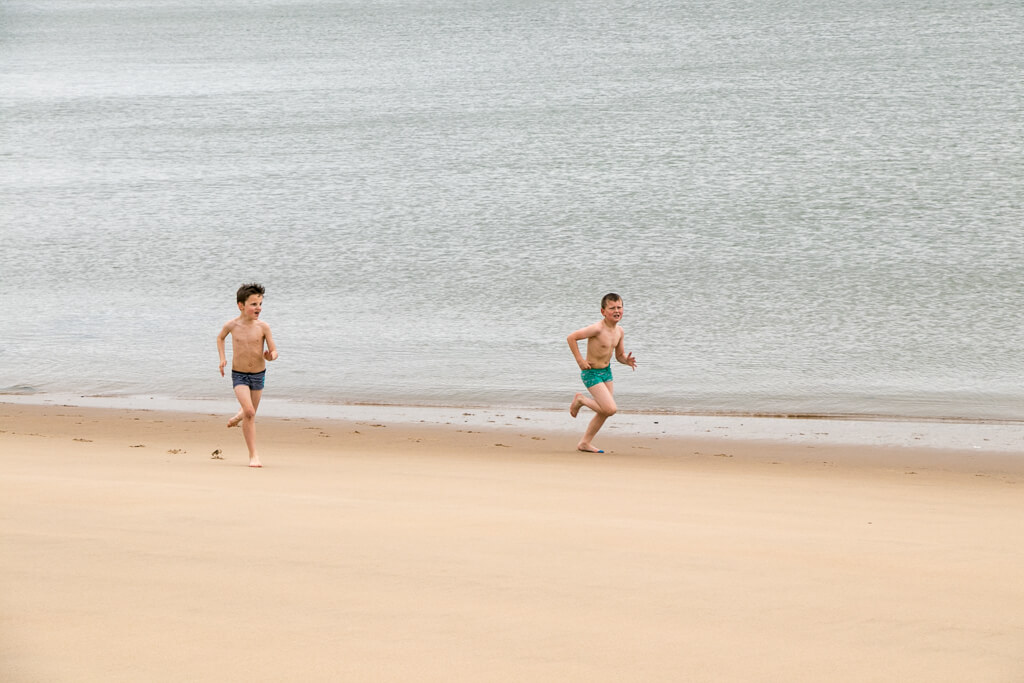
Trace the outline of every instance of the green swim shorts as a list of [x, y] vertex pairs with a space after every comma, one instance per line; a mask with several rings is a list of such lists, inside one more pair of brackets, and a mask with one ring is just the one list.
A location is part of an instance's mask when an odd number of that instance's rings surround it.
[[613, 381], [611, 367], [610, 365], [603, 368], [592, 368], [581, 371], [581, 379], [586, 387], [590, 387], [601, 383]]

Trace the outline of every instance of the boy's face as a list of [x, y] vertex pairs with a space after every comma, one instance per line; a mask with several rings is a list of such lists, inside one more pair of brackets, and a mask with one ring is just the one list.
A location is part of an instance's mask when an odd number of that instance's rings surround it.
[[239, 301], [238, 305], [239, 309], [244, 317], [255, 320], [259, 317], [262, 306], [263, 297], [258, 294], [250, 294], [244, 303]]
[[623, 313], [623, 302], [620, 300], [616, 301], [608, 301], [605, 307], [600, 310], [606, 321], [616, 323], [621, 320]]

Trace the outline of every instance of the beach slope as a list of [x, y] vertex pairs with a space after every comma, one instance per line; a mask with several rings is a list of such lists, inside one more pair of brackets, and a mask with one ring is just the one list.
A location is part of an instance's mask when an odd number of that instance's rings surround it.
[[0, 404], [0, 680], [9, 681], [479, 681], [1024, 681], [1024, 523], [1023, 471], [1013, 459], [902, 448], [856, 448], [694, 439], [605, 437], [605, 455], [575, 453], [575, 435], [310, 419], [259, 419], [262, 470], [248, 469], [241, 434], [224, 426], [227, 415]]

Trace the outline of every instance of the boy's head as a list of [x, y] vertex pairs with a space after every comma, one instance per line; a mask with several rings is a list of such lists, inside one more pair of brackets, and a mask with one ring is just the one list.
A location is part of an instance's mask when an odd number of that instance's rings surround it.
[[243, 284], [237, 291], [236, 299], [238, 304], [244, 304], [251, 295], [256, 294], [262, 297], [265, 293], [265, 289], [261, 284], [255, 283], [249, 283], [247, 284]]
[[623, 313], [623, 306], [621, 297], [617, 294], [613, 293], [609, 293], [602, 298], [601, 311], [606, 323], [614, 326], [621, 320]]
[[622, 298], [618, 294], [614, 293], [608, 293], [602, 298], [601, 305], [601, 309], [603, 310], [607, 308], [609, 303], [614, 302], [621, 302]]

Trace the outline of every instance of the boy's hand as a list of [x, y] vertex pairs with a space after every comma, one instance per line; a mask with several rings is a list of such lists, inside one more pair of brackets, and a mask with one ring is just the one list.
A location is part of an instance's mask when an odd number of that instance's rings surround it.
[[624, 363], [630, 366], [634, 371], [636, 370], [637, 362], [635, 358], [633, 357], [632, 352], [629, 352], [626, 357]]
[[225, 376], [224, 368], [225, 368], [227, 360], [222, 360], [219, 365], [219, 370], [222, 377]]
[[265, 360], [272, 361], [276, 360], [278, 357], [278, 353], [276, 350], [272, 351], [268, 350], [264, 352], [264, 356]]
[[581, 370], [586, 370], [591, 369], [591, 365], [586, 359], [577, 362]]

